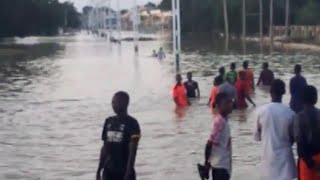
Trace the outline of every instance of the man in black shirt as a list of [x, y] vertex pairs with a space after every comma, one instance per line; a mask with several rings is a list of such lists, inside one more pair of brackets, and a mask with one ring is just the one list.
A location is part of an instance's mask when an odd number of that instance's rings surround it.
[[[187, 75], [187, 79], [188, 79], [184, 84], [185, 87], [187, 91], [187, 97], [190, 98], [194, 98], [196, 97], [200, 98], [200, 90], [197, 82], [192, 80], [192, 76], [193, 77], [191, 72], [188, 72]], [[197, 92], [197, 97], [196, 95], [196, 90]]]
[[115, 116], [110, 117], [105, 120], [102, 136], [103, 146], [101, 150], [100, 161], [96, 177], [97, 180], [101, 180], [101, 172], [103, 169], [103, 180], [135, 180], [136, 178], [134, 167], [137, 149], [141, 134], [139, 124], [136, 119], [128, 115], [127, 111], [129, 103], [129, 95], [125, 92], [117, 92], [114, 96], [112, 100], [112, 105], [113, 109], [116, 114]]

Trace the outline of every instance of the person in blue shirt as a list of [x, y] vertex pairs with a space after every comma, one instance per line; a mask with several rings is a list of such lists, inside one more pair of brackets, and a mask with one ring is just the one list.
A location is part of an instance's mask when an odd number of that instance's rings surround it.
[[295, 64], [294, 71], [295, 75], [290, 81], [290, 92], [291, 94], [290, 107], [294, 112], [298, 113], [303, 110], [303, 106], [302, 97], [303, 89], [307, 86], [307, 82], [305, 78], [301, 75], [302, 68], [301, 65], [297, 64], [296, 66]]

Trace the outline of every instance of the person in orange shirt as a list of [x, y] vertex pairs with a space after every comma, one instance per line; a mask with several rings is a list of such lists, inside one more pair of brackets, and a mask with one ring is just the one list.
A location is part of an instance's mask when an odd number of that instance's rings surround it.
[[240, 72], [244, 72], [246, 77], [246, 82], [247, 80], [250, 85], [250, 93], [255, 90], [254, 74], [249, 68], [249, 63], [248, 61], [244, 61], [243, 64], [243, 70], [240, 71], [238, 75], [238, 79], [240, 79]]
[[250, 97], [250, 85], [248, 81], [247, 82], [246, 74], [244, 71], [240, 71], [239, 74], [239, 78], [236, 83], [235, 85], [236, 93], [236, 100], [237, 108], [240, 109], [246, 109], [248, 106], [246, 102], [246, 98], [253, 106], [257, 106], [255, 104]]
[[211, 94], [209, 99], [208, 104], [210, 107], [214, 108], [215, 104], [215, 100], [217, 95], [218, 95], [219, 91], [219, 87], [223, 82], [223, 77], [219, 75], [220, 76], [217, 76], [214, 80], [214, 87], [212, 89]]
[[178, 107], [183, 107], [191, 105], [187, 97], [186, 93], [186, 89], [184, 85], [182, 83], [182, 76], [179, 74], [177, 74], [176, 77], [176, 83], [174, 87], [173, 88], [173, 99], [175, 103]]

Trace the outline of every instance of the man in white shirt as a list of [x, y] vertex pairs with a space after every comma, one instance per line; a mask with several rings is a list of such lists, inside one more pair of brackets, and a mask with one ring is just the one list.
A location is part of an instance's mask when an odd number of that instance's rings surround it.
[[255, 141], [262, 141], [262, 157], [261, 155], [262, 163], [262, 177], [268, 180], [291, 180], [297, 178], [296, 166], [294, 157], [292, 147], [294, 140], [293, 128], [294, 126], [294, 119], [295, 113], [288, 107], [282, 104], [282, 98], [285, 93], [285, 83], [281, 80], [276, 80], [272, 83], [270, 91], [272, 102], [265, 105], [261, 107], [257, 110], [257, 122], [255, 130]]

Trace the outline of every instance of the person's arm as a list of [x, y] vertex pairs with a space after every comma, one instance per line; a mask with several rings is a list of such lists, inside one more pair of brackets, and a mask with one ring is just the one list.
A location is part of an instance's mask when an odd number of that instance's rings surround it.
[[255, 141], [261, 141], [262, 137], [261, 136], [262, 130], [261, 126], [262, 128], [260, 121], [259, 115], [257, 115], [257, 119], [254, 132], [254, 137]]
[[292, 95], [294, 93], [293, 80], [291, 78], [289, 86], [290, 90], [290, 94]]
[[135, 162], [137, 150], [138, 148], [139, 138], [131, 138], [131, 140], [129, 146], [129, 154], [128, 161], [126, 169], [125, 179], [123, 180], [129, 180], [133, 169], [134, 169]]
[[211, 141], [208, 141], [205, 148], [205, 160], [204, 164], [206, 167], [210, 167], [210, 163], [209, 160], [211, 156], [212, 152], [212, 148], [213, 144]]
[[136, 157], [138, 146], [141, 136], [140, 126], [139, 125], [137, 121], [134, 121], [129, 131], [129, 135], [130, 139], [129, 148], [128, 160], [126, 169], [125, 173], [125, 177], [124, 180], [130, 180], [131, 174], [133, 171], [135, 164]]
[[197, 95], [199, 99], [200, 97], [200, 91], [198, 83], [195, 85], [197, 86], [196, 91], [197, 89]]
[[99, 163], [98, 169], [96, 175], [96, 180], [101, 180], [101, 172], [103, 169], [105, 162], [105, 158], [106, 160], [105, 155], [106, 155], [105, 150], [105, 145], [103, 145], [101, 149]]
[[263, 73], [261, 71], [258, 81], [257, 86], [259, 86], [262, 80], [262, 75]]
[[177, 97], [174, 97], [174, 100], [175, 104], [179, 106], [180, 105]]
[[255, 91], [255, 81], [253, 73], [252, 75], [252, 83], [251, 81], [252, 86], [252, 90]]

